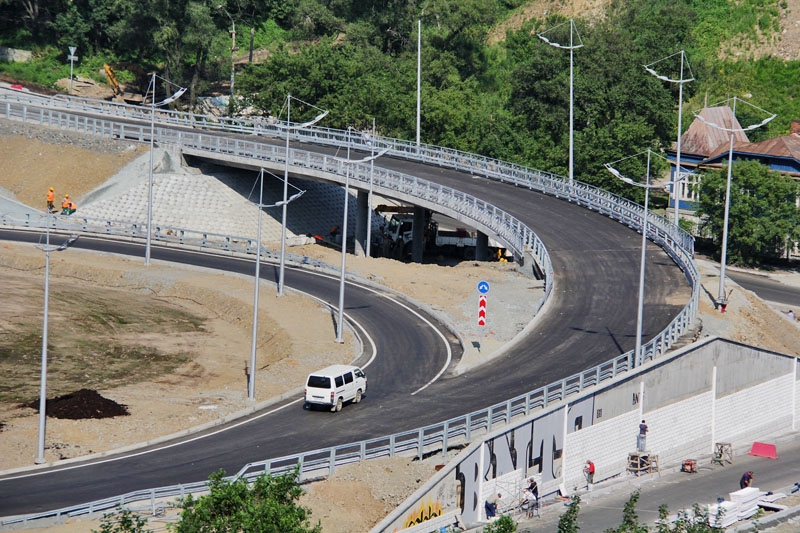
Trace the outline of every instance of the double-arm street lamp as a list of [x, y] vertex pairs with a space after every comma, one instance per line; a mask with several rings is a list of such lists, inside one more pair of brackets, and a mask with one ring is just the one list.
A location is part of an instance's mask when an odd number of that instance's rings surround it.
[[[285, 126], [278, 124], [277, 127], [286, 129], [285, 152], [284, 181], [283, 186], [282, 215], [281, 241], [279, 265], [278, 296], [282, 296], [284, 287], [285, 254], [287, 217], [287, 206], [289, 202], [288, 198], [290, 149], [289, 146], [291, 131], [297, 131], [312, 126], [324, 118], [329, 112], [318, 107], [293, 97], [287, 93], [286, 102], [286, 106], [287, 118]], [[295, 124], [291, 124], [291, 102], [293, 99], [301, 103], [311, 107], [319, 111], [318, 115], [308, 122]]]
[[[661, 80], [679, 84], [678, 127], [676, 153], [676, 173], [674, 179], [673, 193], [674, 211], [674, 226], [679, 227], [679, 201], [680, 199], [679, 188], [682, 181], [686, 176], [681, 174], [681, 151], [682, 129], [682, 109], [683, 85], [694, 80], [693, 75], [684, 50], [650, 64], [644, 66], [645, 70], [652, 75]], [[680, 55], [679, 77], [675, 78], [661, 74], [655, 69], [657, 68], [661, 71], [669, 68], [669, 63], [678, 55]], [[688, 78], [684, 77], [688, 69]]]
[[[150, 261], [151, 249], [153, 198], [154, 139], [155, 137], [155, 108], [167, 105], [181, 97], [187, 89], [179, 86], [157, 75], [153, 72], [151, 75], [151, 80], [145, 98], [145, 102], [149, 93], [150, 97], [151, 105], [150, 150], [148, 189], [147, 220], [147, 228], [145, 258], [145, 265], [149, 267]], [[156, 85], [156, 78], [160, 79], [167, 84], [178, 88], [173, 94], [160, 102], [156, 103], [155, 99]]]
[[[293, 186], [298, 192], [287, 199], [268, 205], [263, 205], [263, 183], [265, 170], [261, 167], [259, 175], [259, 183], [260, 189], [259, 193], [257, 234], [254, 297], [250, 368], [248, 376], [248, 400], [255, 400], [256, 354], [257, 343], [258, 317], [260, 276], [262, 221], [262, 210], [266, 207], [272, 207], [283, 206], [299, 198], [305, 191]], [[269, 174], [277, 178], [274, 174], [270, 173]]]
[[[718, 288], [717, 305], [723, 313], [728, 303], [725, 288], [728, 230], [730, 203], [730, 190], [731, 186], [734, 144], [735, 133], [749, 131], [761, 127], [774, 119], [777, 116], [734, 96], [710, 107], [726, 107], [732, 110], [730, 123], [717, 124], [708, 120], [698, 111], [694, 112], [695, 117], [712, 127], [729, 133], [730, 137], [725, 199], [722, 242], [721, 247], [720, 275]], [[736, 118], [736, 106], [737, 102], [745, 104], [766, 118], [743, 128]], [[727, 104], [732, 101], [732, 107]]]
[[[642, 351], [642, 340], [643, 318], [645, 271], [647, 238], [649, 193], [650, 189], [663, 188], [672, 184], [673, 182], [650, 184], [651, 154], [664, 158], [649, 149], [648, 150], [604, 165], [609, 172], [627, 184], [645, 189], [645, 194], [643, 216], [641, 223], [642, 242], [641, 247], [638, 303], [637, 320], [636, 343], [632, 367], [638, 366], [643, 363], [644, 355]], [[646, 153], [647, 155], [645, 183], [635, 181], [625, 176], [613, 166], [628, 160], [639, 157]]]
[[[565, 49], [569, 50], [570, 54], [570, 70], [569, 123], [569, 184], [572, 185], [574, 177], [574, 93], [573, 56], [574, 50], [584, 46], [575, 26], [574, 19], [571, 19], [536, 35], [548, 44], [556, 48]], [[569, 31], [569, 45], [561, 44], [552, 40], [554, 34], [560, 30], [566, 24], [570, 24]]]
[[53, 214], [47, 213], [46, 218], [47, 230], [44, 244], [37, 247], [45, 253], [45, 278], [42, 344], [41, 365], [39, 411], [39, 420], [36, 464], [45, 463], [44, 451], [46, 427], [47, 355], [48, 332], [50, 256], [50, 252], [65, 250], [77, 241], [79, 235], [73, 235], [59, 246], [50, 246], [50, 228]]
[[346, 262], [346, 251], [348, 218], [349, 188], [350, 169], [353, 164], [371, 162], [385, 154], [390, 150], [389, 146], [376, 154], [372, 148], [370, 156], [357, 160], [350, 160], [350, 154], [351, 134], [352, 128], [348, 126], [347, 133], [347, 159], [334, 158], [338, 161], [346, 164], [346, 176], [344, 194], [344, 201], [342, 231], [342, 240], [339, 293], [339, 302], [338, 317], [336, 335], [336, 342], [343, 343], [344, 294]]

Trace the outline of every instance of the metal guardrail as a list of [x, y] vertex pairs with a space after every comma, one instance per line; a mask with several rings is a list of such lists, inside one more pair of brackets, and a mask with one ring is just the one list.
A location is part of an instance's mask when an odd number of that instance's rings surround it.
[[[45, 228], [49, 222], [51, 230], [73, 233], [77, 232], [87, 234], [146, 239], [147, 225], [143, 223], [53, 214], [26, 214], [0, 213], [0, 225], [5, 226], [32, 228]], [[240, 237], [154, 224], [152, 238], [161, 243], [197, 247], [211, 250], [249, 254], [255, 254], [257, 249], [257, 240], [251, 237]], [[287, 261], [300, 265], [335, 271], [340, 271], [338, 267], [312, 257], [286, 252], [284, 257]], [[262, 244], [260, 252], [263, 260], [279, 261], [280, 250], [265, 248]]]
[[[446, 457], [448, 447], [471, 440], [475, 435], [490, 431], [499, 424], [505, 424], [606, 381], [664, 353], [686, 330], [696, 315], [699, 295], [699, 274], [693, 262], [693, 239], [661, 218], [650, 214], [647, 223], [648, 238], [661, 245], [683, 270], [692, 290], [690, 301], [666, 329], [642, 346], [642, 357], [635, 361], [633, 350], [587, 370], [485, 409], [421, 428], [388, 436], [247, 464], [235, 476], [250, 478], [265, 472], [276, 474], [289, 472], [298, 465], [304, 477], [329, 475], [339, 466], [370, 459], [412, 453], [420, 457], [429, 451], [440, 450]], [[456, 169], [564, 198], [606, 215], [640, 231], [643, 225], [643, 208], [627, 200], [587, 184], [569, 185], [563, 178], [543, 172], [447, 149], [382, 138], [373, 140], [384, 145], [393, 143], [391, 154]], [[552, 285], [552, 270], [546, 250], [533, 232], [508, 213], [469, 195], [409, 176], [380, 169], [375, 168], [372, 182], [390, 190], [394, 187], [425, 202], [443, 202], [482, 226], [492, 230], [518, 253], [531, 251], [546, 274], [548, 295]], [[12, 101], [0, 93], [0, 111], [8, 118], [73, 129], [92, 134], [149, 141], [149, 128], [42, 108], [41, 101]], [[285, 150], [261, 143], [209, 134], [155, 128], [158, 142], [174, 142], [203, 152], [285, 162]], [[2, 525], [52, 517], [84, 515], [136, 501], [160, 499], [205, 490], [205, 482], [138, 491], [99, 501], [3, 521]], [[341, 161], [319, 154], [291, 149], [290, 164], [341, 176], [345, 175]], [[74, 98], [64, 98], [71, 109], [85, 107], [127, 118], [136, 113], [128, 106], [103, 103], [82, 104]], [[346, 143], [346, 132], [316, 128], [298, 137], [322, 144]], [[244, 132], [243, 121], [220, 120], [213, 122], [215, 128], [231, 131], [238, 127]], [[157, 115], [171, 121], [188, 120], [183, 113], [165, 112]], [[204, 237], [194, 239], [194, 244], [206, 242]], [[163, 237], [178, 238], [167, 230]], [[366, 147], [373, 141], [362, 136]], [[136, 227], [136, 236], [141, 236], [141, 227]], [[124, 226], [108, 222], [108, 227]], [[224, 242], [237, 242], [232, 237]]]

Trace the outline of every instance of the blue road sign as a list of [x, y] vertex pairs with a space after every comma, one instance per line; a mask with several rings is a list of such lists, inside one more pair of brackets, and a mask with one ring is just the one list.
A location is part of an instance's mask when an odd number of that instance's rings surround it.
[[490, 286], [488, 282], [484, 281], [480, 281], [477, 286], [478, 292], [481, 294], [486, 294], [490, 291]]

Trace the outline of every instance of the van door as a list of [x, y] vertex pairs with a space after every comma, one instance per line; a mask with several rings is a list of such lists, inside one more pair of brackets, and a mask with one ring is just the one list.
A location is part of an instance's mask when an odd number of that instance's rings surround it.
[[354, 385], [354, 378], [352, 372], [348, 371], [343, 375], [344, 385], [344, 391], [343, 396], [345, 400], [351, 400], [355, 397], [356, 389]]

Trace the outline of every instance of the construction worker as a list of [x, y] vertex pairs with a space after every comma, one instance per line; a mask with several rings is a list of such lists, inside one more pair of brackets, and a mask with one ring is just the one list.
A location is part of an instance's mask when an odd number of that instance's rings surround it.
[[54, 210], [54, 202], [55, 196], [53, 187], [50, 187], [47, 193], [47, 207], [48, 213], [52, 213]]
[[61, 204], [62, 211], [61, 212], [62, 215], [69, 215], [70, 204], [69, 195], [65, 194]]
[[74, 213], [77, 209], [77, 204], [74, 202], [70, 200], [69, 205], [69, 210], [68, 214], [70, 215]]

